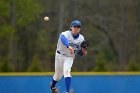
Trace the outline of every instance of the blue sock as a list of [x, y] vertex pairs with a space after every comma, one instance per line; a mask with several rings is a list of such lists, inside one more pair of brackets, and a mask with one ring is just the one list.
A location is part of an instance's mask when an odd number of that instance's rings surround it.
[[52, 87], [53, 89], [58, 81], [55, 81], [53, 78], [52, 83]]
[[71, 79], [71, 77], [66, 77], [65, 79], [66, 91], [67, 92], [69, 93], [70, 91]]

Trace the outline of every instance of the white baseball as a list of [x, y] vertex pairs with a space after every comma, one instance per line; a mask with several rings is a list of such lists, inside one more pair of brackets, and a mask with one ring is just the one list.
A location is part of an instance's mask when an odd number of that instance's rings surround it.
[[45, 21], [49, 21], [49, 17], [47, 16], [45, 17], [44, 18]]

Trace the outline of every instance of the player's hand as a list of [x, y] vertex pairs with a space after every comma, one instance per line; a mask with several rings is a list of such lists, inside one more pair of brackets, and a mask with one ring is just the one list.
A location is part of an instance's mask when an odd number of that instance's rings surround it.
[[74, 50], [73, 47], [69, 46], [68, 47], [70, 51], [70, 54], [74, 54]]
[[84, 56], [85, 55], [87, 54], [87, 49], [86, 48], [82, 48], [82, 52]]

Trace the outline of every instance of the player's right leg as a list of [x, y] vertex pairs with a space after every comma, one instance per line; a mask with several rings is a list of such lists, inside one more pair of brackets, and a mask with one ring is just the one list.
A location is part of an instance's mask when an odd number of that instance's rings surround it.
[[56, 53], [55, 60], [55, 73], [52, 80], [50, 84], [50, 87], [51, 89], [53, 93], [57, 93], [58, 92], [53, 92], [55, 90], [56, 90], [55, 86], [58, 81], [60, 80], [63, 75], [63, 58], [62, 57], [64, 56], [59, 55], [61, 54]]
[[52, 82], [50, 82], [50, 87], [52, 91], [52, 93], [58, 93], [58, 91], [56, 87], [52, 87]]

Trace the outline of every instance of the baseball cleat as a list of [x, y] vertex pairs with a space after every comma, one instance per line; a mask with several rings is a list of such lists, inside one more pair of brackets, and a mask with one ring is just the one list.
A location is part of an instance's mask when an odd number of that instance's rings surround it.
[[58, 93], [58, 91], [56, 87], [52, 87], [52, 81], [50, 84], [50, 87], [52, 91], [52, 93]]

